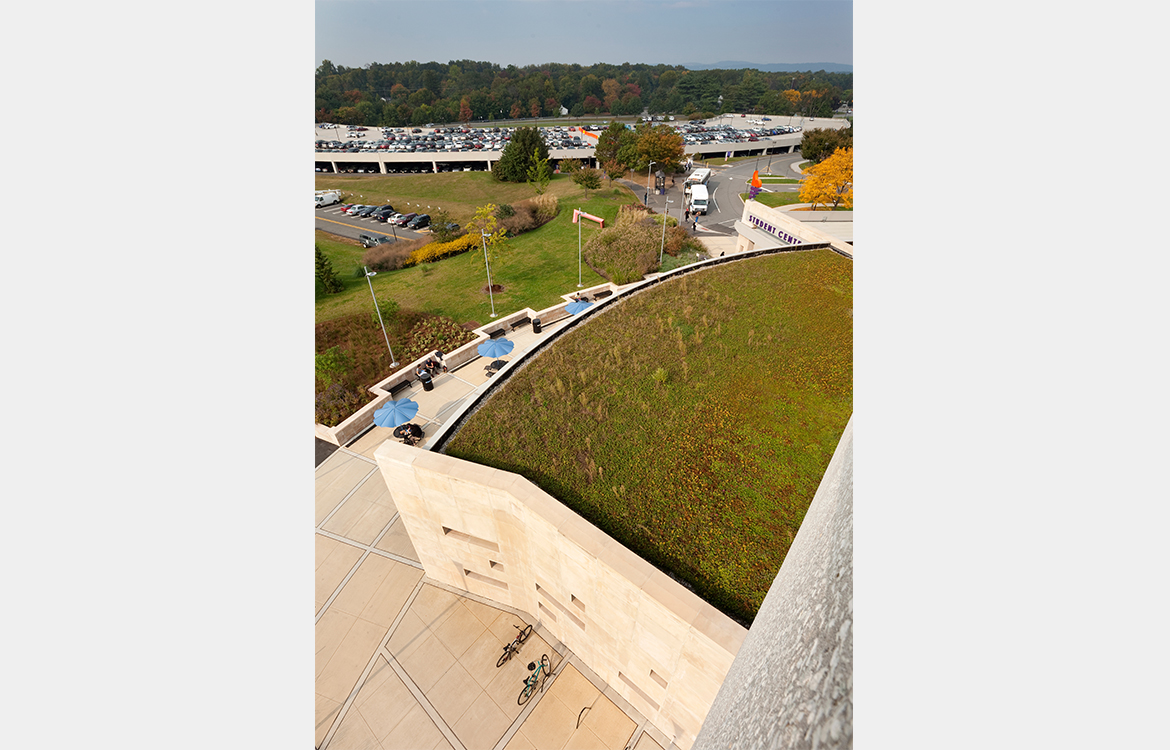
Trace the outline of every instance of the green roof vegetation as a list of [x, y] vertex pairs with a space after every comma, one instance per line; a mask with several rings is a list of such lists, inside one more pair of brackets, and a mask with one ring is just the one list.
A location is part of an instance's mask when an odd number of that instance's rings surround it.
[[648, 561], [672, 574], [722, 611], [746, 623], [753, 619], [793, 540], [852, 411], [852, 262], [826, 249], [750, 258], [683, 275], [623, 300], [566, 334], [509, 379], [447, 445], [447, 454], [522, 474]]

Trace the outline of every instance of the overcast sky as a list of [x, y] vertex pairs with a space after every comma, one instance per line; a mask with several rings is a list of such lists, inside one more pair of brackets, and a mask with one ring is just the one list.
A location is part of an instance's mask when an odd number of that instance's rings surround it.
[[447, 61], [465, 59], [517, 66], [555, 62], [588, 65], [599, 62], [614, 63], [678, 64], [741, 61], [756, 63], [853, 63], [853, 0], [547, 0], [429, 0], [316, 0], [315, 39], [317, 65], [324, 59], [349, 67], [362, 67], [371, 63]]

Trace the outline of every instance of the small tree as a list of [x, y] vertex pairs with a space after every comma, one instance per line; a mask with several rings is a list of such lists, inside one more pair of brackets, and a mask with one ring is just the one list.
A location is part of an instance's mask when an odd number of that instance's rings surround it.
[[533, 149], [532, 163], [527, 170], [527, 182], [535, 191], [539, 195], [543, 194], [547, 189], [551, 178], [551, 169], [549, 165], [549, 157], [541, 158], [539, 149]]
[[318, 295], [338, 293], [344, 290], [344, 285], [332, 267], [331, 263], [321, 250], [319, 246], [315, 244], [316, 268], [316, 280]]
[[[487, 258], [490, 265], [495, 265], [497, 261], [498, 250], [502, 249], [506, 236], [506, 230], [499, 228], [497, 216], [497, 205], [489, 203], [478, 208], [473, 218], [465, 224], [468, 232], [482, 235], [481, 243], [486, 243]], [[476, 258], [476, 254], [469, 253], [469, 257]]]
[[818, 204], [828, 205], [835, 209], [840, 206], [851, 208], [853, 201], [852, 148], [838, 149], [821, 163], [807, 169], [804, 176], [800, 192], [800, 201], [813, 204], [814, 209]]
[[583, 188], [587, 199], [589, 189], [599, 189], [601, 186], [601, 173], [597, 169], [588, 168], [579, 170], [572, 176], [572, 180]]
[[602, 163], [602, 170], [608, 178], [610, 188], [614, 180], [623, 176], [627, 171], [625, 166], [615, 159]]
[[852, 127], [840, 129], [827, 129], [815, 128], [803, 132], [800, 148], [801, 155], [814, 163], [819, 163], [833, 154], [837, 149], [846, 148], [852, 148]]

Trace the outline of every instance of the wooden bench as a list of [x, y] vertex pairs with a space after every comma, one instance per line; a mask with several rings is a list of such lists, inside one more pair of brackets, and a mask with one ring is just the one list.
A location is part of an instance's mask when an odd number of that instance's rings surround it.
[[410, 387], [412, 382], [410, 379], [406, 379], [387, 389], [392, 397], [400, 391]]
[[598, 292], [594, 294], [593, 299], [594, 301], [602, 299], [609, 296], [613, 293], [612, 290], [604, 290]]
[[488, 333], [489, 337], [492, 339], [503, 337], [506, 331], [502, 328]]
[[518, 320], [511, 324], [511, 329], [513, 332], [522, 327], [531, 323], [531, 319], [529, 317], [525, 317]]

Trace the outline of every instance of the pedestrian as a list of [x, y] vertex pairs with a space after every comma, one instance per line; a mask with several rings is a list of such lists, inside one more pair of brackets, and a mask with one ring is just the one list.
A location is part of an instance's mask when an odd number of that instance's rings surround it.
[[692, 230], [697, 232], [697, 217], [696, 217], [692, 219], [693, 225]]

